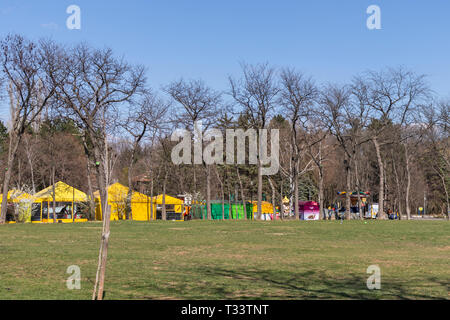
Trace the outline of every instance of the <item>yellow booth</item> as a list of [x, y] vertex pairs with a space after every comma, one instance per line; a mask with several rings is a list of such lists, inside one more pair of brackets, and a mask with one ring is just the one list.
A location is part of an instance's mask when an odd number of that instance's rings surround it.
[[53, 195], [53, 186], [48, 187], [40, 191], [34, 195], [34, 201], [31, 214], [31, 223], [54, 223], [53, 200], [55, 197], [55, 214], [56, 222], [68, 223], [75, 222], [83, 222], [87, 221], [86, 215], [88, 211], [88, 196], [83, 192], [73, 187], [68, 185], [60, 181], [55, 184], [55, 195]]
[[[169, 220], [184, 221], [183, 213], [184, 211], [184, 201], [180, 199], [165, 194], [166, 219]], [[161, 194], [152, 199], [156, 209], [156, 219], [162, 219], [162, 205], [163, 195]]]
[[[108, 187], [108, 203], [111, 208], [111, 220], [121, 220], [126, 219], [126, 213], [127, 197], [129, 188], [119, 183], [114, 183]], [[132, 220], [141, 221], [146, 221], [154, 219], [154, 214], [151, 213], [151, 209], [150, 198], [143, 194], [136, 191], [132, 191], [131, 206]], [[96, 203], [96, 220], [102, 220], [102, 214], [99, 191], [95, 191], [94, 196]]]
[[[274, 212], [272, 204], [266, 201], [262, 201], [261, 204], [261, 211], [262, 209], [261, 216], [261, 220], [271, 220], [271, 214], [272, 216]], [[253, 209], [254, 217], [258, 210], [258, 203], [259, 202], [255, 201], [250, 202], [253, 204]]]
[[[31, 222], [31, 211], [32, 205], [34, 201], [34, 197], [27, 193], [19, 190], [13, 189], [8, 192], [7, 198], [8, 208], [6, 218], [6, 223], [15, 223], [17, 218], [22, 222]], [[2, 199], [4, 195], [0, 194], [0, 208], [1, 210]]]

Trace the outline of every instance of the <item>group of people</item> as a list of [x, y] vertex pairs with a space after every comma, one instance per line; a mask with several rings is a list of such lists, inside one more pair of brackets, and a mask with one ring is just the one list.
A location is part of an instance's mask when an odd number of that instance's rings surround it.
[[[334, 214], [335, 220], [344, 220], [345, 218], [345, 214], [346, 210], [345, 206], [340, 207], [340, 208], [336, 205], [332, 205], [334, 206], [328, 206], [328, 208], [324, 208], [324, 220], [329, 219], [327, 220], [331, 220], [331, 218]], [[389, 209], [387, 213], [389, 219], [391, 220], [395, 220], [399, 219], [399, 215], [398, 212], [395, 212], [391, 209]], [[353, 205], [350, 209], [350, 214], [351, 214], [353, 218], [359, 218], [359, 207]]]
[[334, 216], [335, 218], [335, 220], [344, 220], [345, 218], [345, 214], [346, 210], [344, 206], [343, 205], [340, 209], [337, 205], [332, 205], [334, 206], [328, 206], [328, 208], [324, 208], [324, 220], [329, 219], [327, 220], [331, 220], [331, 217]]

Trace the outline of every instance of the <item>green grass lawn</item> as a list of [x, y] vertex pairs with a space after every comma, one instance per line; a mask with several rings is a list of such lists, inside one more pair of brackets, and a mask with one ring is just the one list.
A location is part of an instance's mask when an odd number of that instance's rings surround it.
[[[129, 222], [112, 222], [104, 299], [449, 299], [450, 225], [447, 221], [368, 221], [366, 225], [360, 221], [317, 221], [313, 222], [295, 221], [260, 222], [250, 221]], [[0, 226], [0, 299], [90, 299], [94, 284], [101, 228], [101, 222], [71, 224], [43, 225], [20, 224]], [[66, 286], [67, 268], [70, 264], [81, 267], [81, 290], [68, 290]], [[367, 266], [376, 264], [381, 268], [381, 290], [367, 290]]]

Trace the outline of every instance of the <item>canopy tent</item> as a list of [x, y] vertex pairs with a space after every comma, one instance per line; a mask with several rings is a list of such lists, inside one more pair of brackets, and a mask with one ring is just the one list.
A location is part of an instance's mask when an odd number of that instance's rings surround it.
[[[166, 220], [184, 220], [183, 214], [184, 208], [184, 201], [166, 194], [165, 196], [166, 216]], [[152, 198], [152, 202], [153, 202], [157, 219], [161, 218], [162, 205], [163, 195], [161, 194]]]
[[[7, 199], [8, 202], [18, 203], [24, 200], [28, 200], [31, 201], [35, 198], [33, 196], [23, 191], [17, 190], [18, 189], [13, 189], [8, 192]], [[0, 206], [1, 206], [3, 195], [4, 194], [0, 194]]]
[[[359, 194], [359, 198], [360, 198], [363, 205], [367, 202], [367, 200], [370, 196], [370, 192], [364, 192], [360, 191]], [[350, 198], [352, 207], [353, 206], [357, 205], [358, 197], [358, 193], [355, 191], [350, 193]], [[342, 192], [337, 192], [338, 197], [343, 198], [345, 198], [346, 194], [346, 191], [340, 191]]]
[[66, 223], [71, 222], [84, 222], [88, 220], [84, 217], [87, 207], [85, 203], [89, 200], [87, 195], [83, 192], [63, 182], [59, 181], [54, 186], [54, 195], [53, 192], [53, 185], [46, 188], [38, 192], [34, 196], [34, 203], [32, 209], [31, 221], [35, 223], [49, 222], [53, 222], [54, 218], [53, 207], [53, 201], [55, 201], [55, 218], [58, 222], [62, 222]]
[[[369, 213], [369, 207], [371, 207], [370, 203], [370, 192], [366, 192], [360, 191], [359, 194], [359, 198], [361, 201], [361, 207], [363, 212], [362, 213], [364, 217], [369, 217], [366, 215], [368, 215], [372, 218], [377, 215], [375, 214], [377, 213]], [[355, 191], [350, 193], [350, 200], [351, 204], [350, 211], [352, 214], [359, 215], [358, 200], [358, 192]], [[337, 192], [338, 197], [342, 199], [346, 197], [347, 192], [345, 191], [340, 191], [342, 192]]]
[[[9, 224], [15, 222], [15, 215], [20, 221], [27, 222], [31, 222], [31, 208], [34, 201], [34, 197], [26, 192], [15, 189], [8, 191], [7, 198], [8, 207], [6, 220]], [[0, 194], [0, 210], [1, 208], [3, 194]], [[11, 211], [9, 208], [11, 205]]]
[[[119, 220], [126, 219], [126, 215], [127, 197], [129, 188], [119, 183], [114, 183], [108, 187], [108, 203], [111, 208], [111, 220]], [[154, 219], [156, 209], [153, 207], [153, 213], [150, 212], [151, 210], [150, 198], [143, 194], [136, 191], [132, 191], [131, 202], [131, 215], [133, 220], [142, 221], [146, 221], [152, 218]], [[96, 220], [102, 220], [102, 214], [99, 191], [95, 191], [94, 196], [96, 203]]]

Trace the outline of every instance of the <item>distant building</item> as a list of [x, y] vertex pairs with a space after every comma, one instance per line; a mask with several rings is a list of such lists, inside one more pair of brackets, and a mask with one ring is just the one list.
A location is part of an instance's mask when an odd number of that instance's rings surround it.
[[151, 180], [149, 176], [145, 174], [140, 174], [142, 175], [135, 176], [132, 180], [135, 187], [140, 193], [147, 194], [150, 188], [149, 188]]

